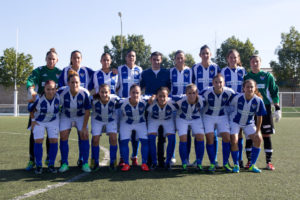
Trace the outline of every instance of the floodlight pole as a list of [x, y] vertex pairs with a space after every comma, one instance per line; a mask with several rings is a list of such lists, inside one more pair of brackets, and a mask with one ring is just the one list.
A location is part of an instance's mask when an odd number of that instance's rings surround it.
[[14, 83], [14, 117], [17, 117], [18, 115], [18, 98], [17, 83], [17, 69], [18, 53], [18, 29], [17, 27], [16, 38], [16, 59], [14, 80], [15, 78]]
[[121, 31], [121, 62], [123, 58], [123, 44], [122, 31], [122, 13], [120, 12], [118, 12], [118, 16], [120, 17]]

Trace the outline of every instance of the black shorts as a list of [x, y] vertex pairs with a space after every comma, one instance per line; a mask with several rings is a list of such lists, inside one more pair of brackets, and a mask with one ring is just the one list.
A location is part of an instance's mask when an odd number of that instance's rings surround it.
[[[262, 120], [261, 131], [262, 134], [275, 134], [274, 124], [272, 115], [271, 104], [267, 104], [269, 105], [265, 105], [267, 113], [267, 114], [263, 116]], [[255, 118], [255, 123], [256, 121], [256, 116]]]

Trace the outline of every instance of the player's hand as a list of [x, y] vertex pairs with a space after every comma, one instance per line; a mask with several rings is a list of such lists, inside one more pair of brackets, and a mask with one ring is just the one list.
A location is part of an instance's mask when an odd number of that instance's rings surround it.
[[32, 121], [31, 124], [31, 130], [33, 131], [35, 126], [39, 124], [35, 121]]
[[114, 68], [112, 68], [112, 71], [114, 75], [117, 75], [118, 73], [118, 69]]
[[152, 95], [148, 100], [148, 104], [150, 104], [151, 105], [154, 101], [156, 97], [156, 95]]
[[275, 118], [275, 122], [279, 122], [282, 116], [282, 111], [281, 113], [280, 106], [278, 104], [274, 104], [275, 108], [274, 117]]
[[35, 90], [34, 92], [34, 87], [29, 87], [28, 89], [27, 98], [28, 102], [32, 103], [33, 102], [36, 100], [36, 96], [37, 94]]
[[82, 128], [81, 132], [80, 130], [80, 136], [81, 134], [84, 138], [85, 137], [87, 136], [88, 138], [88, 129], [86, 128]]

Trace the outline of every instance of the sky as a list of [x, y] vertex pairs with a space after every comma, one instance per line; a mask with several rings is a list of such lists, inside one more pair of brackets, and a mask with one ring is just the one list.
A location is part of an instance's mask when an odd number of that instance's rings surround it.
[[288, 33], [292, 25], [299, 31], [300, 27], [300, 0], [235, 0], [217, 1], [187, 0], [183, 1], [175, 0], [152, 0], [148, 1], [136, 0], [113, 0], [109, 1], [95, 0], [53, 0], [49, 1], [33, 0], [0, 0], [1, 5], [0, 20], [1, 24], [0, 39], [0, 57], [5, 49], [18, 46], [18, 52], [32, 55], [34, 67], [45, 65], [45, 54], [51, 47], [55, 48], [59, 56], [57, 67], [62, 69], [68, 65], [70, 60], [70, 53], [74, 50], [80, 50], [82, 54], [82, 65], [96, 70], [100, 68], [100, 57], [103, 52], [104, 45], [111, 45], [110, 41], [112, 37], [121, 34], [120, 18], [117, 13], [122, 12], [123, 35], [143, 35], [146, 44], [150, 44], [152, 51], [160, 51], [166, 56], [177, 49], [193, 55], [196, 62], [200, 62], [199, 50], [202, 45], [207, 44], [215, 56], [215, 50], [229, 37], [234, 36], [244, 42], [249, 39], [254, 45], [262, 59], [262, 67], [268, 67], [271, 60], [278, 60], [275, 51], [281, 41], [281, 33]]

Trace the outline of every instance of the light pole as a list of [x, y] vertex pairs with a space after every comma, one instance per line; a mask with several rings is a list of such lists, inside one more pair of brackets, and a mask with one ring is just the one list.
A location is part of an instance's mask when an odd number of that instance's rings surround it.
[[15, 70], [14, 75], [15, 73], [14, 77], [15, 81], [14, 79], [14, 116], [17, 117], [18, 115], [18, 98], [17, 83], [17, 64], [18, 58], [17, 60], [18, 52], [18, 29], [17, 27], [16, 42], [16, 61]]
[[122, 54], [123, 49], [123, 45], [122, 32], [122, 13], [120, 12], [118, 12], [118, 16], [120, 17], [121, 29], [121, 63], [123, 60], [122, 61], [123, 55], [122, 57], [123, 52]]

